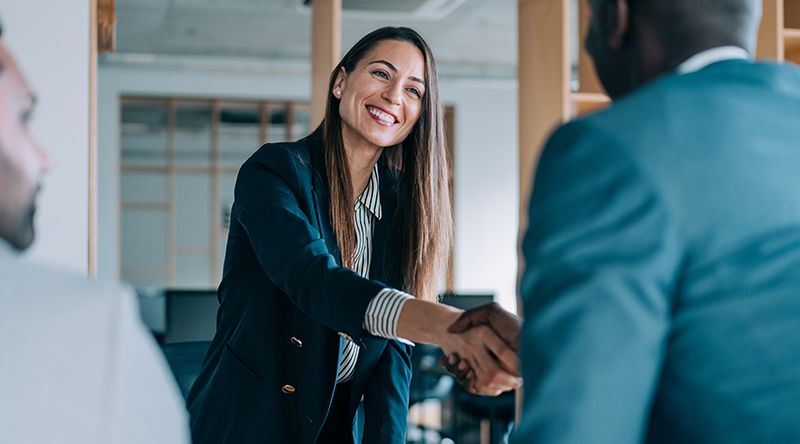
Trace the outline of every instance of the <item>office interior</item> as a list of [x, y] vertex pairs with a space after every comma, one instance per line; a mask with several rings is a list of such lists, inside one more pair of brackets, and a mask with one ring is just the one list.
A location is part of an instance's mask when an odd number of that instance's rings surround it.
[[[145, 322], [164, 344], [193, 341], [209, 333], [207, 326], [190, 318], [188, 330], [169, 331], [171, 314], [180, 325], [181, 313], [214, 311], [208, 298], [219, 281], [234, 180], [238, 165], [262, 143], [302, 137], [315, 126], [312, 87], [317, 72], [330, 72], [313, 58], [331, 50], [312, 46], [314, 9], [328, 4], [324, 18], [336, 23], [320, 41], [329, 42], [340, 36], [340, 55], [368, 31], [387, 25], [417, 28], [432, 46], [439, 67], [442, 101], [446, 107], [455, 217], [455, 239], [451, 268], [443, 283], [443, 293], [492, 298], [511, 312], [517, 309], [518, 232], [527, 223], [521, 218], [541, 145], [556, 124], [609, 104], [580, 45], [587, 18], [585, 3], [574, 0], [233, 0], [71, 0], [0, 0], [4, 39], [39, 99], [31, 128], [52, 158], [53, 169], [45, 179], [37, 217], [37, 239], [26, 258], [55, 264], [95, 278], [127, 281], [138, 290]], [[420, 401], [410, 414], [409, 442], [495, 442], [489, 407], [471, 420], [476, 430], [456, 441], [442, 430], [452, 426], [460, 401], [421, 352], [420, 362], [434, 377], [426, 382], [433, 402]], [[764, 0], [757, 57], [800, 62], [800, 0]], [[168, 300], [188, 308], [168, 310]]]

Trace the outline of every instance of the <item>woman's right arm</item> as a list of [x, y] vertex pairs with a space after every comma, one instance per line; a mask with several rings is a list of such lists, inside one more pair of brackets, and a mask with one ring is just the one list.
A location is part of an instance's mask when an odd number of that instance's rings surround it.
[[[362, 335], [368, 333], [363, 327], [368, 305], [386, 286], [378, 282], [363, 278], [349, 269], [339, 266], [311, 219], [315, 214], [311, 172], [292, 150], [279, 145], [269, 147], [269, 153], [260, 151], [243, 166], [237, 178], [233, 215], [244, 228], [260, 265], [270, 280], [288, 296], [297, 307], [313, 320], [348, 335], [359, 345]], [[496, 394], [519, 386], [517, 355], [487, 326], [480, 326], [458, 334], [449, 334], [446, 329], [458, 319], [462, 311], [445, 305], [410, 298], [404, 303], [397, 321], [397, 336], [411, 341], [438, 344], [447, 355], [456, 352], [475, 369], [478, 390], [487, 394]]]
[[455, 353], [470, 365], [475, 375], [474, 388], [477, 392], [493, 396], [509, 390], [519, 388], [522, 382], [516, 352], [487, 325], [478, 325], [460, 333], [449, 333], [447, 329], [459, 319], [463, 311], [446, 305], [411, 298], [404, 304], [397, 323], [397, 335], [415, 342], [438, 344], [447, 356]]
[[[241, 169], [237, 178], [232, 216], [241, 224], [261, 268], [272, 283], [285, 293], [296, 306], [310, 318], [337, 331], [347, 333], [358, 344], [363, 333], [362, 324], [367, 306], [372, 298], [386, 287], [381, 283], [363, 278], [349, 269], [339, 266], [335, 258], [328, 249], [320, 231], [316, 211], [317, 197], [312, 190], [312, 173], [306, 162], [302, 161], [290, 144], [263, 146]], [[327, 213], [318, 215], [327, 219]]]

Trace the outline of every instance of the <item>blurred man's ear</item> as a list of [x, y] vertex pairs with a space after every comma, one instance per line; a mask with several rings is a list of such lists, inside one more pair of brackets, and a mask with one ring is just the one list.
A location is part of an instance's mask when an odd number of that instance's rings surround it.
[[612, 49], [616, 50], [620, 49], [630, 29], [630, 10], [628, 0], [606, 0], [604, 2], [606, 7], [604, 13], [606, 14], [605, 21], [609, 45]]

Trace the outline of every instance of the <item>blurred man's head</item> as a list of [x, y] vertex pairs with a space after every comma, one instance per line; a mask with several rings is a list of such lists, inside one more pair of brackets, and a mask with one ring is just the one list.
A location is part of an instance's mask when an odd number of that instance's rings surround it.
[[0, 237], [19, 250], [27, 248], [34, 239], [33, 219], [36, 199], [42, 177], [49, 168], [49, 160], [30, 132], [27, 124], [35, 102], [33, 95], [5, 47], [0, 29]]
[[591, 24], [585, 45], [595, 64], [599, 78], [609, 94], [613, 98], [631, 91], [661, 75], [671, 71], [691, 56], [704, 50], [720, 46], [738, 46], [753, 54], [760, 19], [761, 0], [588, 0], [592, 11]]

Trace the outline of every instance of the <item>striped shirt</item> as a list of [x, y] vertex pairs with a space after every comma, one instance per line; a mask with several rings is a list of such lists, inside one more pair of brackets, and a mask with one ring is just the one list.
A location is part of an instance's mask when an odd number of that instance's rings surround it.
[[[354, 272], [365, 278], [369, 278], [369, 272], [372, 256], [372, 242], [374, 230], [374, 221], [382, 218], [382, 209], [380, 201], [378, 168], [377, 163], [372, 171], [367, 187], [355, 202], [354, 211], [354, 217], [356, 236], [356, 245], [354, 255]], [[376, 295], [369, 303], [362, 326], [363, 329], [372, 335], [389, 339], [401, 339], [396, 336], [396, 323], [403, 305], [411, 296], [401, 291], [390, 288], [385, 288]], [[337, 383], [346, 382], [353, 379], [359, 352], [358, 346], [350, 340], [346, 340], [345, 346], [341, 357], [337, 379]]]

